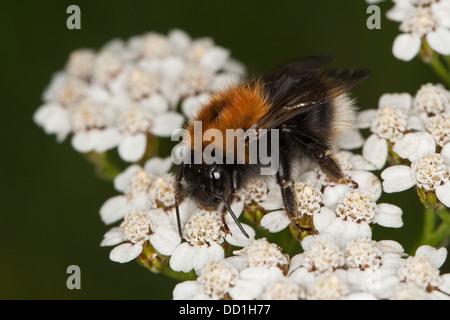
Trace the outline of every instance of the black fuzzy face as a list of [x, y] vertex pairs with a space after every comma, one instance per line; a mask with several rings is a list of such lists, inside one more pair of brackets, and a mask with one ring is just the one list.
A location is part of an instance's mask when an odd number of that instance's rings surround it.
[[225, 196], [225, 194], [229, 189], [229, 176], [230, 176], [228, 168], [224, 165], [220, 165], [214, 164], [210, 165], [202, 164], [184, 164], [179, 167], [182, 172], [186, 186], [184, 189], [186, 195], [196, 201], [200, 206], [211, 210], [217, 207], [217, 206]]

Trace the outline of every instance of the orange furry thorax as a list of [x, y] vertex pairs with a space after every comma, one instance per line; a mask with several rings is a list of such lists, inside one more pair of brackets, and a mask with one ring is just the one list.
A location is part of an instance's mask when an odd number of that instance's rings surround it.
[[[215, 129], [221, 132], [223, 139], [223, 145], [216, 145], [216, 147], [225, 149], [226, 141], [226, 129], [232, 129], [234, 130], [241, 129], [245, 131], [251, 128], [270, 108], [270, 104], [268, 96], [264, 89], [263, 84], [258, 81], [245, 83], [231, 87], [223, 91], [212, 94], [208, 102], [204, 103], [194, 119], [190, 124], [188, 128], [190, 142], [192, 147], [194, 140], [194, 121], [200, 121], [202, 125], [202, 137], [197, 137], [197, 139], [202, 138], [205, 132], [209, 129]], [[202, 141], [203, 148], [212, 141]]]

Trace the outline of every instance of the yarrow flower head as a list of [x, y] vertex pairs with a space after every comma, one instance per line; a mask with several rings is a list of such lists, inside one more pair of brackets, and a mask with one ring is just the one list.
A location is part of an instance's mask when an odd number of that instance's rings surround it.
[[310, 244], [308, 240], [312, 240], [312, 238], [308, 238], [303, 244], [303, 247], [305, 251], [302, 255], [302, 266], [312, 272], [317, 272], [321, 273], [326, 272], [333, 271], [343, 266], [345, 262], [344, 253], [340, 249], [338, 245], [325, 236], [315, 238]]
[[327, 273], [317, 277], [317, 278], [308, 288], [308, 292], [307, 294], [308, 300], [341, 300], [345, 299], [350, 292], [347, 282], [340, 277], [338, 273]]
[[111, 197], [104, 203], [100, 209], [100, 215], [103, 221], [107, 224], [113, 223], [121, 219], [128, 210], [135, 209], [153, 209], [167, 205], [172, 205], [174, 196], [174, 179], [168, 172], [172, 166], [171, 158], [161, 158], [155, 157], [148, 160], [143, 167], [136, 164], [130, 166], [117, 176], [114, 181], [114, 185], [117, 191], [122, 192], [122, 194]]
[[426, 245], [418, 248], [414, 256], [410, 256], [404, 261], [403, 265], [398, 268], [397, 275], [400, 281], [409, 285], [412, 285], [424, 292], [431, 293], [435, 298], [448, 299], [450, 279], [450, 277], [441, 275], [439, 269], [445, 261], [447, 254], [447, 250], [444, 248], [436, 249]]
[[429, 119], [426, 125], [427, 130], [433, 137], [438, 145], [443, 148], [450, 142], [450, 113], [443, 113], [434, 116]]
[[431, 190], [435, 190], [439, 186], [445, 184], [449, 179], [449, 173], [448, 166], [444, 162], [443, 158], [438, 154], [433, 154], [420, 159], [411, 164], [411, 168], [415, 177], [418, 188], [423, 188], [428, 191]]
[[343, 198], [334, 206], [334, 210], [327, 207], [323, 207], [320, 213], [314, 216], [314, 226], [319, 233], [329, 233], [335, 236], [337, 241], [341, 247], [344, 247], [348, 241], [358, 239], [362, 237], [371, 238], [372, 236], [371, 226], [375, 223], [385, 227], [398, 228], [403, 225], [401, 208], [391, 204], [385, 203], [381, 203], [377, 204], [372, 196], [357, 189], [352, 191], [347, 192]]
[[[422, 189], [426, 192], [430, 192], [436, 195], [437, 199], [443, 204], [448, 207], [450, 207], [450, 183], [448, 183], [450, 170], [446, 159], [439, 154], [435, 153], [421, 158], [412, 163], [410, 167], [402, 165], [393, 166], [386, 169], [382, 172], [381, 177], [384, 179], [383, 184], [384, 191], [390, 193], [404, 191], [416, 185], [417, 187]], [[435, 206], [435, 203], [430, 203], [431, 206]]]
[[392, 20], [400, 22], [399, 30], [403, 33], [396, 37], [393, 46], [393, 53], [396, 58], [403, 60], [408, 61], [414, 58], [419, 51], [422, 45], [422, 39], [426, 39], [426, 43], [430, 46], [432, 50], [444, 55], [450, 54], [450, 24], [448, 18], [450, 14], [447, 1], [431, 0], [417, 1], [415, 0], [407, 1], [395, 1], [395, 6], [387, 13], [387, 17]]
[[270, 243], [264, 238], [255, 240], [252, 244], [238, 251], [235, 251], [234, 254], [241, 255], [245, 256], [247, 263], [248, 267], [276, 267], [283, 268], [287, 266], [289, 260], [286, 255], [282, 254], [280, 249], [277, 245]]
[[229, 289], [234, 286], [239, 276], [239, 272], [234, 266], [224, 261], [218, 262], [209, 262], [202, 270], [201, 274], [198, 279], [202, 286], [204, 293], [214, 299], [221, 299], [225, 297]]
[[385, 106], [379, 109], [377, 114], [373, 121], [371, 128], [371, 131], [375, 133], [380, 137], [385, 139], [391, 142], [395, 142], [404, 135], [408, 128], [407, 115], [402, 109], [398, 109], [387, 106]]
[[[313, 216], [314, 214], [319, 212], [323, 204], [323, 194], [311, 184], [310, 184], [299, 181], [293, 184], [293, 190], [295, 197], [296, 209], [298, 213], [298, 218], [300, 219], [304, 216]], [[285, 210], [276, 210], [284, 205], [278, 191], [278, 201], [272, 198], [272, 202], [266, 201], [268, 203], [274, 204], [279, 203], [272, 208], [275, 210], [268, 213], [261, 219], [261, 226], [267, 229], [271, 232], [278, 232], [286, 228], [291, 222]], [[266, 209], [271, 207], [269, 206], [265, 206]]]
[[306, 300], [306, 292], [304, 288], [300, 285], [292, 281], [288, 278], [282, 278], [279, 280], [274, 282], [267, 285], [262, 294], [259, 298], [263, 300]]
[[214, 300], [230, 298], [230, 292], [239, 279], [239, 270], [231, 263], [225, 260], [223, 260], [218, 262], [212, 261], [206, 263], [199, 276], [195, 281], [187, 281], [177, 284], [173, 292], [173, 296], [174, 300], [183, 300], [190, 299], [194, 300], [203, 299], [209, 299]]
[[414, 107], [419, 115], [423, 115], [424, 117], [438, 115], [438, 114], [450, 111], [450, 92], [445, 89], [443, 85], [437, 84], [429, 83], [422, 85], [420, 89], [418, 90], [414, 99]]
[[294, 184], [294, 189], [298, 211], [300, 215], [308, 215], [310, 216], [320, 211], [322, 202], [323, 202], [323, 197], [322, 193], [311, 186], [304, 183], [299, 182]]
[[241, 77], [244, 71], [243, 65], [231, 58], [229, 50], [216, 45], [210, 38], [193, 39], [183, 31], [176, 29], [164, 35], [153, 32], [130, 38], [126, 41], [115, 39], [104, 45], [100, 50], [80, 49], [71, 53], [64, 69], [55, 74], [43, 96], [44, 104], [34, 113], [34, 121], [49, 134], [56, 134], [58, 141], [62, 141], [72, 133], [72, 146], [81, 153], [95, 152], [102, 153], [117, 147], [120, 157], [127, 162], [134, 162], [143, 158], [149, 145], [155, 137], [169, 137], [174, 130], [181, 128], [187, 117], [200, 105], [200, 101], [182, 109], [188, 114], [181, 114], [176, 111], [179, 105], [184, 105], [185, 100], [199, 96], [206, 96], [213, 92], [233, 83]]
[[372, 270], [377, 270], [381, 266], [383, 253], [379, 247], [376, 241], [366, 238], [354, 240], [348, 242], [346, 247], [345, 256], [345, 260], [347, 265], [351, 268], [357, 268], [363, 270], [369, 269]]
[[374, 220], [377, 208], [375, 203], [370, 195], [364, 194], [357, 190], [356, 190], [349, 193], [337, 207], [335, 212], [344, 220], [349, 220], [353, 221], [357, 223], [364, 222], [371, 224], [375, 221]]
[[[243, 247], [250, 241], [254, 241], [254, 230], [250, 227], [244, 224], [243, 226], [250, 238], [243, 236], [237, 226], [230, 221], [225, 220], [232, 234], [225, 234], [222, 218], [219, 211], [208, 211], [200, 209], [194, 205], [188, 218], [186, 223], [182, 222], [184, 226], [183, 234], [186, 241], [180, 244], [173, 253], [170, 260], [170, 267], [176, 271], [188, 272], [193, 269], [198, 272], [204, 267], [205, 263], [212, 261], [222, 261], [225, 257], [224, 249], [222, 245], [225, 241], [231, 244], [239, 247]], [[241, 203], [236, 203], [231, 205], [233, 212], [239, 215], [242, 210]]]
[[203, 210], [190, 217], [191, 218], [185, 226], [185, 238], [192, 246], [196, 246], [201, 247], [208, 246], [214, 243], [221, 244], [224, 240], [224, 233], [222, 230], [222, 224], [220, 216], [215, 212], [211, 212]]
[[156, 209], [152, 210], [132, 210], [125, 214], [124, 218], [119, 227], [115, 227], [106, 233], [100, 246], [107, 246], [118, 245], [110, 252], [110, 260], [122, 263], [128, 262], [136, 258], [142, 253], [144, 246], [148, 247], [150, 246], [159, 253], [165, 255], [170, 255], [174, 250], [181, 240], [175, 229], [171, 224], [167, 214], [161, 209]]
[[258, 203], [258, 202], [262, 202], [266, 200], [268, 196], [268, 188], [267, 183], [266, 183], [262, 180], [254, 180], [249, 182], [245, 188], [243, 188], [240, 194], [241, 199], [244, 203], [245, 204], [250, 204], [252, 201]]

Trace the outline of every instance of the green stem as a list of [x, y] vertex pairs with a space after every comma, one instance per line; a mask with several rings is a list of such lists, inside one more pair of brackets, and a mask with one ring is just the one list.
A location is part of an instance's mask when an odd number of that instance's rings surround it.
[[447, 207], [443, 206], [437, 210], [437, 213], [442, 220], [449, 226], [450, 226], [450, 212], [449, 212]]
[[107, 152], [100, 153], [94, 152], [84, 153], [85, 158], [94, 165], [95, 173], [102, 179], [108, 181], [113, 181], [116, 176], [121, 172], [120, 168], [116, 167], [118, 166], [112, 162]]
[[[446, 239], [450, 237], [450, 214], [445, 206], [442, 206], [438, 208], [431, 208], [426, 206], [424, 213], [424, 219], [423, 223], [422, 234], [418, 242], [415, 247], [413, 247], [411, 254], [413, 254], [420, 246], [424, 245], [437, 246], [443, 243]], [[437, 215], [442, 221], [439, 226], [435, 228]]]
[[445, 56], [443, 57], [446, 63], [448, 69], [450, 69], [450, 55]]
[[139, 165], [144, 166], [145, 162], [151, 158], [159, 155], [159, 141], [158, 137], [151, 135], [147, 135], [147, 145], [146, 150], [143, 157], [138, 163]]
[[431, 246], [437, 246], [442, 245], [442, 244], [446, 239], [450, 237], [450, 225], [444, 222], [442, 222], [439, 227], [435, 230], [433, 234], [430, 235], [429, 239], [427, 244]]
[[[450, 69], [449, 71], [450, 63], [450, 57], [443, 57], [432, 50], [426, 42], [427, 41], [423, 41], [422, 47], [420, 52], [420, 56], [423, 62], [431, 66], [436, 75], [440, 77], [443, 82], [450, 88]], [[444, 63], [443, 59], [445, 59], [448, 64]]]
[[425, 207], [423, 224], [421, 237], [416, 245], [413, 249], [413, 253], [414, 252], [418, 249], [417, 248], [425, 244], [428, 244], [430, 236], [433, 232], [435, 225], [435, 213], [433, 209], [428, 207]]
[[441, 79], [445, 83], [447, 87], [450, 87], [450, 73], [446, 66], [441, 59], [439, 55], [435, 55], [435, 56], [429, 63], [433, 70]]

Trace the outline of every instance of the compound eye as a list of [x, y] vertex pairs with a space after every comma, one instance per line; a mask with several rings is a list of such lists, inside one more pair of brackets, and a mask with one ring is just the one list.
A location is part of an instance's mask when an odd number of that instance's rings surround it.
[[222, 178], [222, 174], [219, 170], [215, 169], [213, 169], [211, 173], [211, 175], [212, 179], [217, 180], [221, 180]]

